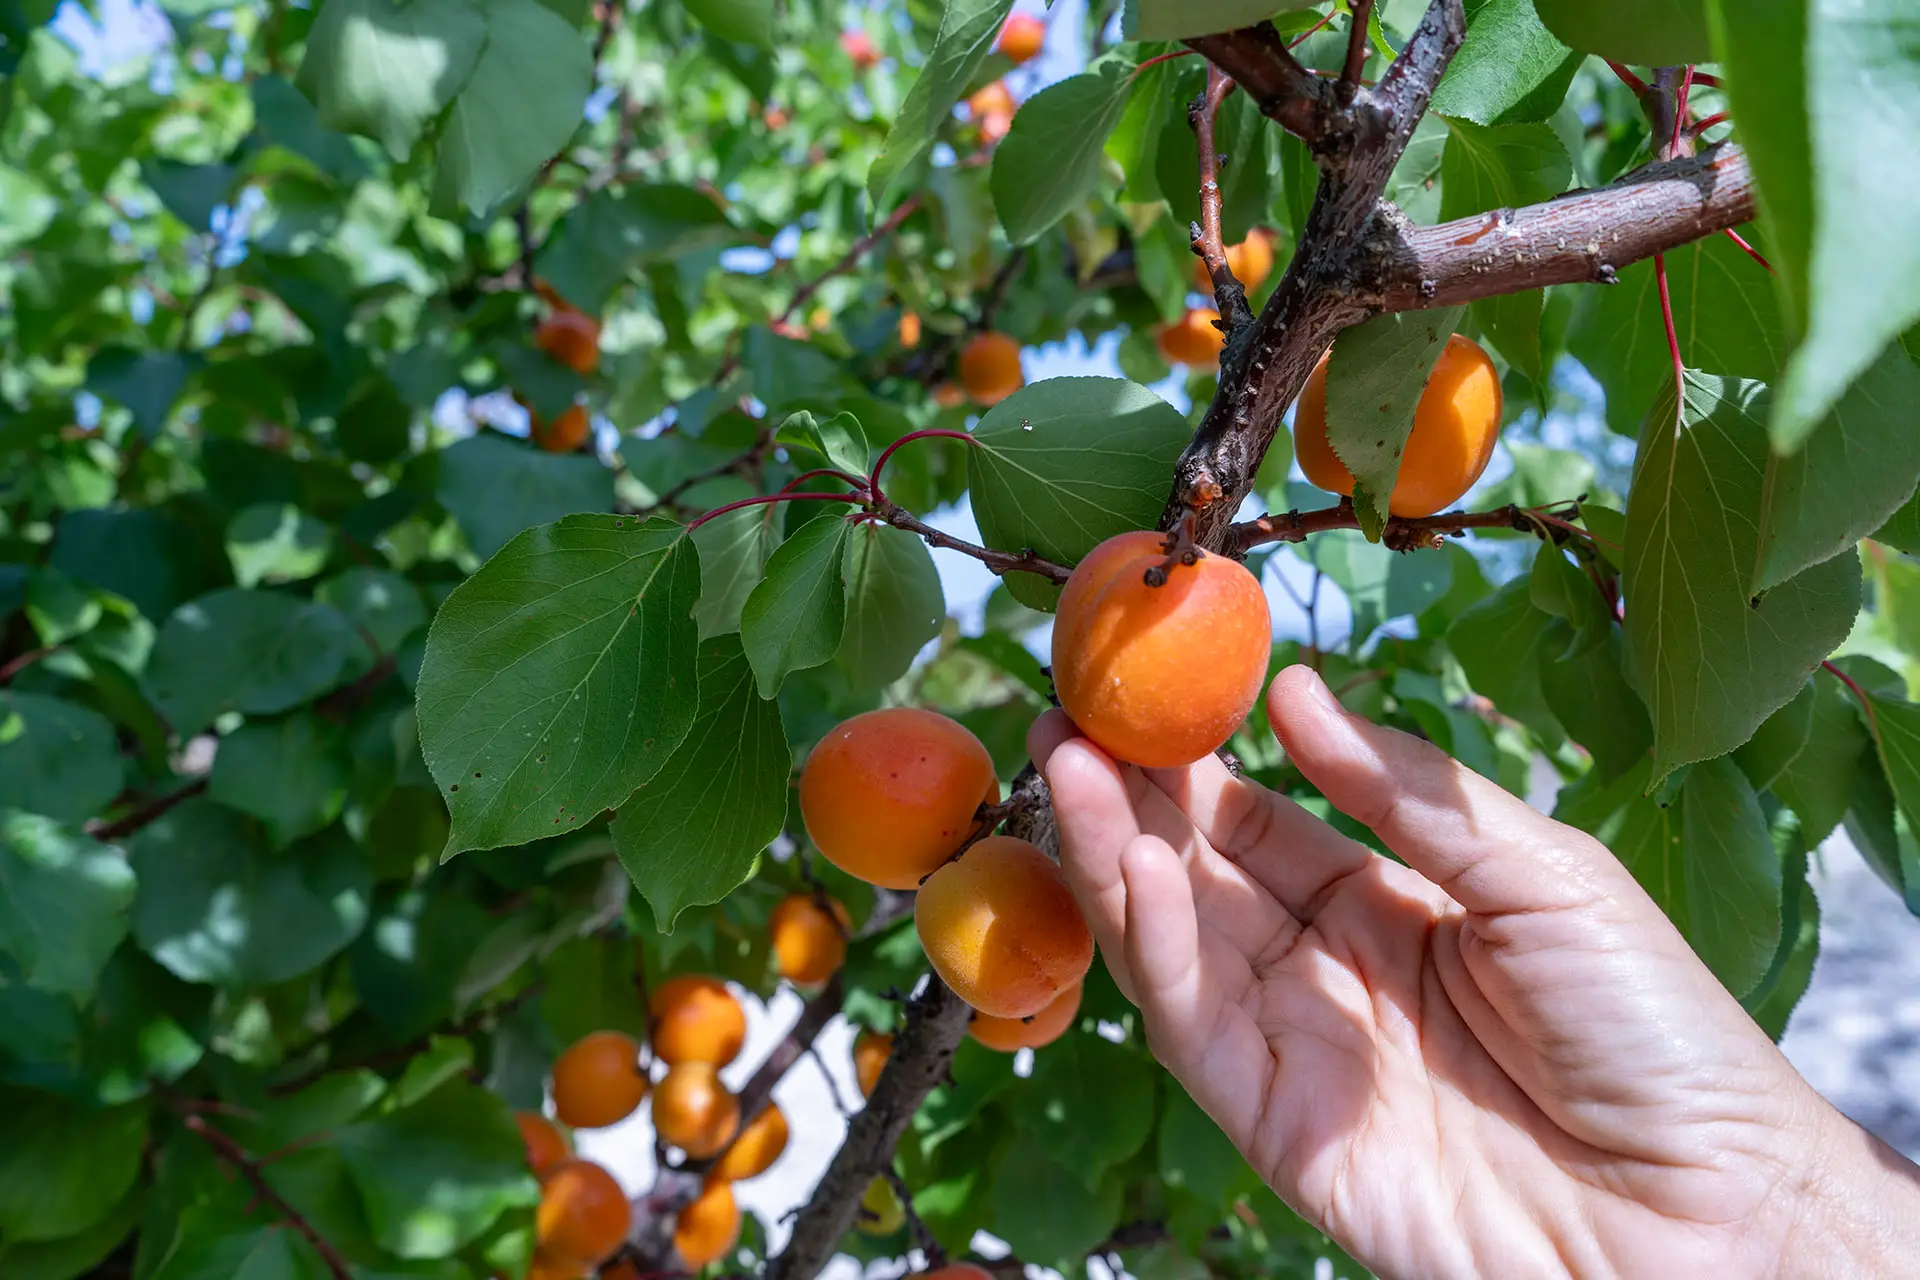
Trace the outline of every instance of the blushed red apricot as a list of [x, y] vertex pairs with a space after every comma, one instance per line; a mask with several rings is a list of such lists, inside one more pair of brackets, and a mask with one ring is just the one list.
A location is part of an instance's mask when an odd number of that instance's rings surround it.
[[918, 1280], [993, 1280], [992, 1274], [983, 1268], [969, 1262], [957, 1262], [922, 1274]]
[[711, 1063], [690, 1061], [674, 1066], [655, 1089], [652, 1104], [653, 1123], [658, 1136], [695, 1159], [707, 1159], [720, 1153], [733, 1138], [739, 1123], [739, 1102], [721, 1082], [716, 1068]]
[[615, 1124], [634, 1112], [648, 1093], [649, 1081], [639, 1068], [639, 1046], [633, 1039], [618, 1032], [602, 1031], [588, 1034], [566, 1050], [555, 1063], [552, 1074], [552, 1087], [556, 1116], [572, 1128], [596, 1128]]
[[769, 918], [769, 932], [778, 972], [787, 980], [804, 986], [826, 981], [844, 963], [851, 921], [847, 908], [836, 899], [827, 898], [823, 901], [810, 894], [793, 894], [779, 902]]
[[527, 1153], [529, 1166], [536, 1175], [572, 1156], [571, 1147], [565, 1135], [546, 1117], [536, 1112], [518, 1111], [514, 1115]]
[[711, 1171], [710, 1177], [730, 1182], [749, 1179], [766, 1171], [784, 1151], [790, 1138], [789, 1123], [777, 1104], [770, 1103], [740, 1132]]
[[975, 814], [984, 793], [998, 794], [992, 759], [977, 737], [953, 719], [918, 708], [898, 707], [862, 713], [835, 727], [814, 747], [802, 771], [799, 786], [800, 807], [807, 832], [820, 853], [845, 872], [873, 884], [896, 889], [912, 889], [946, 860], [973, 831]]
[[682, 1260], [690, 1270], [697, 1270], [725, 1256], [739, 1240], [741, 1217], [730, 1183], [723, 1180], [711, 1180], [704, 1186], [699, 1196], [680, 1212], [675, 1223], [673, 1239]]
[[536, 346], [555, 360], [581, 374], [592, 374], [597, 368], [600, 356], [600, 326], [594, 319], [576, 310], [565, 308], [556, 310], [540, 323], [535, 335]]
[[1052, 651], [1053, 678], [1063, 708], [1087, 737], [1117, 759], [1149, 767], [1173, 767], [1191, 763], [1220, 747], [1245, 719], [1264, 685], [1271, 647], [1271, 619], [1259, 582], [1242, 564], [1205, 552], [1193, 565], [1173, 564], [1162, 586], [1147, 586], [1146, 573], [1166, 560], [1165, 535], [1139, 532], [1118, 535], [1097, 547], [1073, 570], [1058, 605]]
[[1014, 1052], [1022, 1048], [1040, 1048], [1056, 1040], [1074, 1024], [1082, 998], [1083, 983], [1076, 982], [1030, 1019], [998, 1017], [976, 1013], [969, 1026], [969, 1033], [975, 1040], [989, 1048], [1004, 1052]]
[[537, 445], [548, 453], [576, 453], [587, 441], [591, 434], [590, 418], [585, 406], [576, 404], [565, 409], [548, 424], [530, 412], [530, 435]]
[[683, 1062], [700, 1061], [719, 1067], [730, 1063], [740, 1052], [746, 1038], [746, 1020], [743, 1008], [721, 980], [703, 975], [679, 975], [661, 984], [650, 993], [649, 1009], [652, 1022], [651, 1041], [655, 1057], [671, 1067]]
[[870, 1030], [862, 1030], [855, 1040], [852, 1052], [857, 1081], [864, 1097], [871, 1097], [893, 1049], [894, 1036]]
[[630, 1204], [616, 1180], [600, 1165], [575, 1159], [556, 1166], [542, 1179], [540, 1202], [535, 1215], [538, 1251], [554, 1263], [595, 1267], [623, 1244], [630, 1225]]
[[1016, 1019], [1039, 1014], [1065, 990], [1082, 981], [1093, 959], [1094, 940], [1058, 866], [1033, 844], [1011, 836], [989, 836], [932, 875], [916, 896], [916, 928], [931, 966], [964, 1002], [986, 1015]]

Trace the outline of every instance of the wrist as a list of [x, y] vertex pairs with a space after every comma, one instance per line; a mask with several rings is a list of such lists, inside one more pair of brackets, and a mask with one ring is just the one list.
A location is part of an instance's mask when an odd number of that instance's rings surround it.
[[1904, 1275], [1920, 1264], [1920, 1168], [1820, 1099], [1801, 1171], [1783, 1181], [1778, 1207], [1789, 1225], [1775, 1273], [1783, 1276]]

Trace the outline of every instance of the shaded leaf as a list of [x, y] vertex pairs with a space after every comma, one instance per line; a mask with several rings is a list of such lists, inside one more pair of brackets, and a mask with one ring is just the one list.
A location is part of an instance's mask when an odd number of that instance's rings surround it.
[[527, 447], [494, 435], [480, 434], [453, 445], [439, 455], [437, 498], [460, 523], [477, 556], [491, 557], [523, 530], [579, 513], [609, 511], [614, 504], [613, 474], [595, 458], [578, 454], [558, 455]]
[[1017, 245], [1032, 241], [1098, 191], [1106, 142], [1126, 107], [1132, 72], [1132, 59], [1112, 55], [1098, 60], [1087, 72], [1056, 82], [1022, 103], [1009, 132], [994, 150], [990, 183], [996, 211], [1010, 242]]
[[1596, 5], [1583, 0], [1533, 0], [1541, 20], [1556, 37], [1574, 49], [1645, 67], [1704, 62], [1712, 58], [1702, 0], [1616, 0], [1612, 4]]
[[1465, 315], [1462, 307], [1383, 315], [1343, 330], [1334, 342], [1326, 380], [1327, 439], [1331, 449], [1355, 479], [1354, 506], [1369, 541], [1378, 541], [1388, 515], [1388, 505], [1419, 399], [1447, 341]]
[[159, 630], [145, 676], [156, 706], [177, 734], [190, 735], [207, 727], [224, 711], [266, 716], [283, 712], [319, 696], [363, 670], [369, 659], [366, 646], [349, 621], [333, 608], [272, 591], [236, 589], [219, 590], [180, 607]]
[[753, 588], [742, 607], [740, 637], [763, 698], [776, 696], [789, 673], [818, 666], [832, 659], [842, 641], [846, 619], [844, 564], [850, 525], [835, 515], [809, 521], [778, 547], [768, 559], [763, 579]]
[[474, 72], [487, 39], [487, 12], [471, 0], [328, 0], [313, 23], [296, 83], [315, 105], [320, 121], [330, 128], [378, 139], [395, 160], [405, 160], [425, 125], [447, 107]]
[[351, 774], [343, 739], [337, 727], [308, 714], [294, 714], [275, 721], [250, 721], [222, 739], [209, 780], [209, 797], [228, 807], [259, 818], [266, 826], [275, 848], [324, 828], [338, 816], [344, 803]]
[[41, 817], [13, 813], [0, 816], [0, 953], [11, 960], [24, 983], [39, 990], [64, 993], [85, 1001], [94, 991], [103, 967], [128, 930], [128, 912], [135, 898], [135, 875], [120, 852]]
[[0, 691], [0, 809], [25, 811], [75, 826], [100, 813], [120, 791], [125, 773], [113, 724], [92, 709], [43, 695]]

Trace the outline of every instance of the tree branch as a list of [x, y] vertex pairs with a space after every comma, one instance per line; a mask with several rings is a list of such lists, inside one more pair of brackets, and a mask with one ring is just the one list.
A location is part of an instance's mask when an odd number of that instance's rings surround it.
[[1230, 336], [1254, 320], [1243, 286], [1233, 275], [1225, 253], [1222, 230], [1222, 198], [1217, 174], [1224, 161], [1216, 152], [1215, 123], [1220, 106], [1237, 86], [1212, 62], [1207, 64], [1205, 88], [1188, 107], [1188, 122], [1195, 135], [1199, 168], [1200, 222], [1190, 225], [1190, 248], [1205, 263], [1226, 335]]
[[268, 1205], [280, 1219], [308, 1240], [334, 1280], [351, 1280], [350, 1268], [337, 1249], [292, 1205], [276, 1190], [266, 1176], [260, 1161], [251, 1156], [237, 1141], [210, 1124], [184, 1101], [162, 1095], [181, 1116], [182, 1125], [208, 1143], [218, 1158], [231, 1167], [248, 1183], [258, 1199]]
[[209, 785], [209, 778], [201, 777], [171, 792], [150, 801], [133, 812], [113, 822], [90, 828], [90, 834], [103, 843], [124, 838], [135, 833], [159, 818], [174, 807], [205, 792]]
[[[1435, 546], [1441, 538], [1475, 528], [1501, 528], [1540, 534], [1551, 524], [1564, 519], [1564, 514], [1510, 504], [1483, 512], [1448, 512], [1425, 517], [1393, 517], [1387, 523], [1382, 542], [1398, 552]], [[1228, 526], [1221, 550], [1236, 557], [1257, 545], [1273, 542], [1301, 542], [1314, 533], [1360, 527], [1351, 499], [1342, 499], [1337, 506], [1305, 512], [1296, 510], [1277, 515], [1270, 514]]]
[[872, 508], [875, 514], [887, 524], [919, 536], [930, 546], [958, 551], [979, 561], [994, 573], [1025, 572], [1038, 576], [1056, 585], [1065, 584], [1071, 570], [1042, 558], [1029, 549], [1017, 554], [998, 551], [957, 538], [927, 524], [884, 496], [877, 496]]
[[1270, 23], [1263, 22], [1247, 28], [1186, 40], [1186, 44], [1208, 59], [1254, 98], [1264, 114], [1310, 143], [1319, 140], [1327, 127], [1321, 110], [1329, 88], [1297, 61]]

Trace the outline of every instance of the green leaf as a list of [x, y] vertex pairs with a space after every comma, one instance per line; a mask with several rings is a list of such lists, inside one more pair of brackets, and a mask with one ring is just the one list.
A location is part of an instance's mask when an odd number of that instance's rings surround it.
[[696, 712], [696, 634], [691, 612], [699, 591], [698, 561], [683, 528], [664, 520], [582, 514], [523, 532], [449, 596], [433, 619], [417, 691], [422, 750], [453, 816], [448, 853], [518, 844], [571, 830], [618, 806], [661, 766], [685, 736]]
[[52, 221], [60, 207], [58, 199], [39, 181], [27, 173], [9, 165], [0, 164], [0, 250], [9, 252], [39, 237]]
[[863, 428], [854, 414], [842, 412], [822, 423], [810, 412], [802, 411], [790, 415], [775, 432], [775, 441], [787, 445], [797, 445], [819, 455], [826, 465], [860, 476], [867, 476], [872, 457]]
[[637, 789], [611, 825], [615, 849], [634, 884], [652, 906], [658, 929], [670, 933], [678, 913], [688, 906], [718, 902], [749, 877], [761, 852], [783, 830], [791, 757], [778, 703], [756, 695], [753, 671], [738, 639], [727, 635], [705, 642], [700, 648], [700, 709], [692, 729], [660, 770]]
[[559, 222], [536, 257], [536, 272], [572, 304], [591, 314], [598, 314], [625, 279], [639, 266], [670, 261], [736, 242], [741, 235], [715, 198], [693, 187], [664, 184], [635, 184], [618, 193], [599, 190], [572, 208]]
[[332, 549], [332, 527], [292, 505], [281, 503], [258, 503], [241, 509], [227, 526], [226, 541], [236, 580], [241, 587], [286, 583], [312, 577], [324, 567]]
[[1535, 507], [1568, 501], [1592, 490], [1596, 479], [1595, 464], [1583, 454], [1571, 450], [1552, 448], [1508, 439], [1502, 443], [1513, 464], [1513, 472], [1488, 489], [1484, 504], [1489, 508], [1507, 504]]
[[296, 84], [316, 106], [320, 121], [329, 128], [378, 139], [396, 161], [405, 160], [426, 124], [446, 109], [474, 73], [489, 35], [487, 12], [471, 0], [326, 0], [310, 32]]
[[132, 912], [133, 934], [147, 952], [183, 981], [233, 987], [257, 986], [286, 980], [308, 971], [349, 944], [367, 921], [371, 878], [363, 854], [345, 839], [317, 839], [276, 854], [266, 854], [259, 832], [248, 819], [209, 800], [192, 799], [172, 809], [141, 831], [131, 842], [129, 860], [141, 885]]
[[1870, 743], [1852, 694], [1832, 675], [1817, 675], [1812, 682], [1813, 702], [1805, 746], [1770, 783], [1771, 790], [1800, 817], [1802, 838], [1811, 847], [1820, 843], [1840, 824], [1854, 800], [1860, 762]]
[[[1131, 203], [1148, 203], [1163, 198], [1155, 170], [1155, 159], [1163, 127], [1177, 105], [1171, 86], [1182, 69], [1176, 62], [1166, 60], [1135, 71], [1130, 78], [1130, 88], [1122, 115], [1105, 143], [1104, 150], [1127, 177], [1119, 198]], [[1142, 58], [1165, 49], [1140, 50]]]
[[1554, 37], [1540, 22], [1531, 0], [1466, 0], [1467, 36], [1435, 90], [1430, 109], [1437, 114], [1489, 126], [1544, 121], [1558, 110], [1582, 58]]
[[1573, 630], [1567, 649], [1557, 657], [1571, 658], [1605, 642], [1612, 632], [1614, 616], [1598, 586], [1571, 561], [1559, 547], [1549, 543], [1542, 546], [1536, 554], [1530, 580], [1530, 596], [1535, 607], [1546, 613], [1565, 619]]
[[1817, 676], [1807, 682], [1795, 696], [1765, 720], [1750, 739], [1731, 755], [1756, 791], [1766, 791], [1791, 767], [1809, 745], [1819, 681]]
[[1491, 699], [1501, 713], [1526, 725], [1550, 747], [1567, 736], [1541, 689], [1541, 663], [1547, 655], [1563, 651], [1565, 642], [1549, 647], [1554, 619], [1533, 606], [1529, 582], [1517, 579], [1462, 612], [1447, 630], [1447, 646], [1460, 664], [1474, 690]]
[[594, 1030], [614, 1030], [644, 1039], [650, 1022], [646, 1004], [634, 981], [635, 954], [632, 939], [606, 934], [578, 938], [556, 949], [542, 967], [546, 990], [540, 1002], [540, 1013], [559, 1044], [569, 1044]]
[[850, 529], [846, 521], [834, 515], [808, 521], [771, 554], [762, 581], [752, 589], [742, 608], [740, 636], [763, 698], [776, 697], [788, 674], [830, 662], [842, 642], [846, 618], [844, 562]]
[[1576, 50], [1635, 65], [1660, 66], [1708, 61], [1712, 58], [1702, 0], [1616, 0], [1612, 4], [1598, 5], [1585, 0], [1533, 0], [1541, 21], [1558, 39]]
[[436, 199], [444, 205], [459, 204], [478, 217], [523, 184], [564, 147], [582, 121], [584, 104], [594, 78], [591, 51], [576, 27], [536, 0], [477, 0], [485, 13], [487, 39], [472, 72], [456, 99], [438, 138]]
[[1358, 530], [1332, 530], [1292, 546], [1296, 555], [1327, 575], [1346, 594], [1352, 614], [1352, 629], [1347, 648], [1357, 652], [1382, 624], [1395, 617], [1419, 613], [1446, 594], [1452, 582], [1452, 563], [1438, 554], [1400, 554], [1367, 540]]
[[149, 619], [162, 622], [180, 603], [227, 581], [227, 567], [217, 543], [165, 512], [149, 508], [69, 510], [59, 518], [49, 565], [76, 580], [104, 589], [130, 601]]
[[1055, 1162], [1040, 1139], [1022, 1134], [1000, 1160], [993, 1180], [991, 1221], [995, 1232], [1024, 1260], [1068, 1269], [1108, 1236], [1119, 1221], [1122, 1198], [1122, 1179], [1106, 1179], [1092, 1189], [1074, 1172]]
[[556, 455], [489, 434], [479, 434], [449, 447], [440, 454], [437, 498], [459, 522], [477, 556], [491, 557], [523, 530], [583, 512], [606, 512], [615, 504], [613, 474], [595, 458], [578, 454]]
[[733, 511], [701, 524], [692, 534], [701, 565], [701, 596], [694, 613], [701, 641], [739, 631], [744, 602], [762, 579], [767, 562], [781, 541], [781, 507], [777, 504], [762, 504]]
[[238, 174], [232, 166], [218, 164], [192, 165], [156, 158], [141, 164], [141, 177], [160, 199], [163, 205], [193, 231], [204, 232], [209, 229], [215, 210], [230, 201]]
[[[1098, 1189], [1107, 1170], [1136, 1153], [1152, 1134], [1158, 1071], [1154, 1063], [1131, 1047], [1113, 1044], [1098, 1035], [1066, 1035], [1035, 1057], [1033, 1076], [1012, 1096], [1011, 1109], [1015, 1127], [1025, 1138], [1038, 1141], [1052, 1160], [1069, 1169], [1088, 1190]], [[1088, 1081], [1099, 1081], [1099, 1089], [1088, 1089]]]
[[504, 1212], [536, 1204], [538, 1193], [512, 1113], [501, 1099], [481, 1088], [458, 1082], [441, 1087], [413, 1106], [339, 1131], [334, 1141], [361, 1196], [373, 1234], [382, 1247], [403, 1258], [441, 1258], [477, 1239]]
[[145, 675], [156, 706], [175, 732], [185, 737], [208, 727], [222, 712], [237, 711], [251, 715], [276, 715], [317, 697], [365, 669], [367, 647], [348, 620], [332, 608], [271, 591], [226, 588], [182, 606], [160, 627]]
[[289, 81], [279, 75], [269, 75], [255, 77], [252, 86], [255, 131], [265, 142], [282, 147], [308, 159], [331, 180], [350, 185], [368, 176], [371, 168], [359, 149], [347, 136], [323, 126], [312, 103]]
[[428, 623], [428, 615], [417, 588], [403, 576], [384, 569], [357, 567], [345, 570], [319, 584], [314, 593], [317, 601], [331, 606], [372, 637], [376, 646], [384, 653], [393, 654], [408, 637]]
[[224, 805], [260, 819], [265, 825], [276, 848], [326, 827], [341, 811], [352, 774], [340, 729], [309, 714], [299, 713], [275, 721], [251, 720], [221, 740], [210, 777], [209, 796]]
[[1804, 853], [1789, 870], [1784, 904], [1781, 942], [1765, 980], [1741, 1002], [1764, 1031], [1777, 1042], [1783, 1035], [1795, 1008], [1808, 989], [1819, 952], [1820, 908], [1814, 889], [1806, 879]]
[[1326, 403], [1328, 444], [1355, 479], [1354, 504], [1369, 541], [1378, 541], [1388, 515], [1388, 504], [1419, 399], [1444, 346], [1464, 316], [1464, 307], [1383, 315], [1342, 331], [1335, 340], [1327, 372]]
[[1653, 742], [1652, 729], [1643, 703], [1626, 680], [1623, 668], [1623, 646], [1617, 634], [1603, 634], [1601, 643], [1572, 656], [1558, 657], [1561, 636], [1572, 640], [1573, 630], [1561, 622], [1551, 627], [1537, 653], [1540, 690], [1547, 708], [1573, 741], [1586, 749], [1593, 759], [1593, 771], [1601, 782], [1612, 782], [1645, 760]]
[[774, 49], [773, 31], [774, 17], [772, 0], [686, 0], [687, 11], [707, 30], [721, 39], [765, 49]]
[[994, 151], [990, 181], [996, 212], [1010, 242], [1017, 245], [1031, 242], [1098, 192], [1106, 142], [1126, 108], [1132, 72], [1132, 59], [1109, 55], [1098, 60], [1087, 72], [1056, 82], [1022, 103], [1009, 132]]
[[[1281, 133], [1261, 112], [1252, 95], [1234, 94], [1225, 99], [1215, 117], [1216, 153], [1232, 158], [1217, 174], [1221, 197], [1222, 236], [1227, 244], [1239, 243], [1253, 226], [1270, 223], [1282, 164], [1274, 155]], [[1155, 157], [1156, 181], [1174, 217], [1167, 231], [1179, 264], [1178, 275], [1182, 297], [1193, 288], [1195, 258], [1190, 248], [1189, 224], [1200, 219], [1197, 148], [1183, 105], [1200, 91], [1205, 81], [1201, 67], [1184, 71], [1176, 89], [1176, 99], [1163, 124]]]
[[494, 923], [486, 908], [464, 896], [428, 895], [417, 891], [405, 893], [382, 906], [349, 953], [349, 968], [362, 1006], [376, 1025], [397, 1041], [417, 1037], [452, 1016], [456, 987], [464, 965]]
[[150, 440], [159, 435], [198, 364], [198, 357], [177, 352], [137, 351], [123, 347], [103, 347], [87, 362], [87, 388], [107, 400], [126, 406], [140, 435]]
[[869, 170], [865, 189], [876, 210], [885, 207], [892, 186], [927, 153], [956, 104], [966, 95], [979, 68], [989, 54], [1014, 0], [948, 0], [942, 10], [932, 49], [889, 128], [883, 148]]
[[[984, 541], [994, 549], [1015, 552], [1030, 548], [1057, 564], [1073, 565], [1106, 538], [1130, 530], [1154, 527], [1168, 497], [1173, 466], [1192, 434], [1182, 415], [1148, 389], [1120, 378], [1073, 377], [1049, 379], [1023, 388], [987, 411], [974, 430], [976, 446], [968, 451], [970, 495]], [[1029, 607], [1052, 611], [1060, 589], [1035, 575], [1013, 572], [1004, 578], [1013, 597]]]
[[845, 629], [834, 659], [851, 686], [858, 689], [878, 689], [905, 675], [920, 650], [938, 635], [945, 617], [945, 602], [939, 572], [925, 544], [914, 535], [872, 521], [850, 531], [843, 568], [847, 602]]
[[0, 691], [0, 809], [17, 810], [46, 816], [57, 822], [77, 825], [101, 812], [122, 788], [124, 770], [113, 724], [91, 709], [48, 696]]
[[137, 1186], [106, 1214], [78, 1233], [55, 1240], [26, 1243], [0, 1243], [0, 1262], [10, 1280], [71, 1280], [97, 1273], [96, 1269], [139, 1224], [146, 1205], [145, 1192]]
[[1171, 40], [1226, 31], [1249, 26], [1273, 16], [1278, 11], [1289, 11], [1311, 7], [1312, 0], [1140, 0], [1128, 8], [1133, 25], [1127, 32], [1129, 38], [1141, 40]]
[[141, 1103], [105, 1109], [87, 1109], [57, 1095], [0, 1085], [0, 1240], [24, 1242], [57, 1240], [88, 1229], [112, 1212], [132, 1187], [138, 1175], [148, 1135], [148, 1105]]
[[1228, 1206], [1242, 1194], [1262, 1186], [1261, 1180], [1230, 1140], [1177, 1082], [1168, 1077], [1162, 1092], [1164, 1100], [1158, 1134], [1157, 1151], [1159, 1177], [1169, 1185], [1183, 1187], [1211, 1206]]
[[67, 994], [83, 1000], [92, 995], [104, 965], [127, 932], [129, 910], [135, 898], [135, 877], [121, 853], [41, 817], [15, 813], [0, 816], [0, 954], [10, 958], [28, 987]]
[[174, 1241], [150, 1280], [329, 1280], [329, 1269], [305, 1237], [278, 1224], [249, 1226], [215, 1203], [192, 1204], [180, 1217]]
[[1628, 506], [1624, 602], [1628, 672], [1648, 707], [1655, 729], [1654, 785], [1680, 765], [1721, 755], [1743, 744], [1766, 718], [1795, 695], [1813, 670], [1846, 637], [1860, 606], [1859, 558], [1850, 551], [1806, 570], [1755, 599], [1748, 588], [1758, 553], [1756, 526], [1764, 499], [1763, 469], [1770, 450], [1764, 425], [1751, 409], [1760, 385], [1688, 371], [1683, 416], [1675, 428], [1672, 394], [1652, 410], [1635, 470]]

